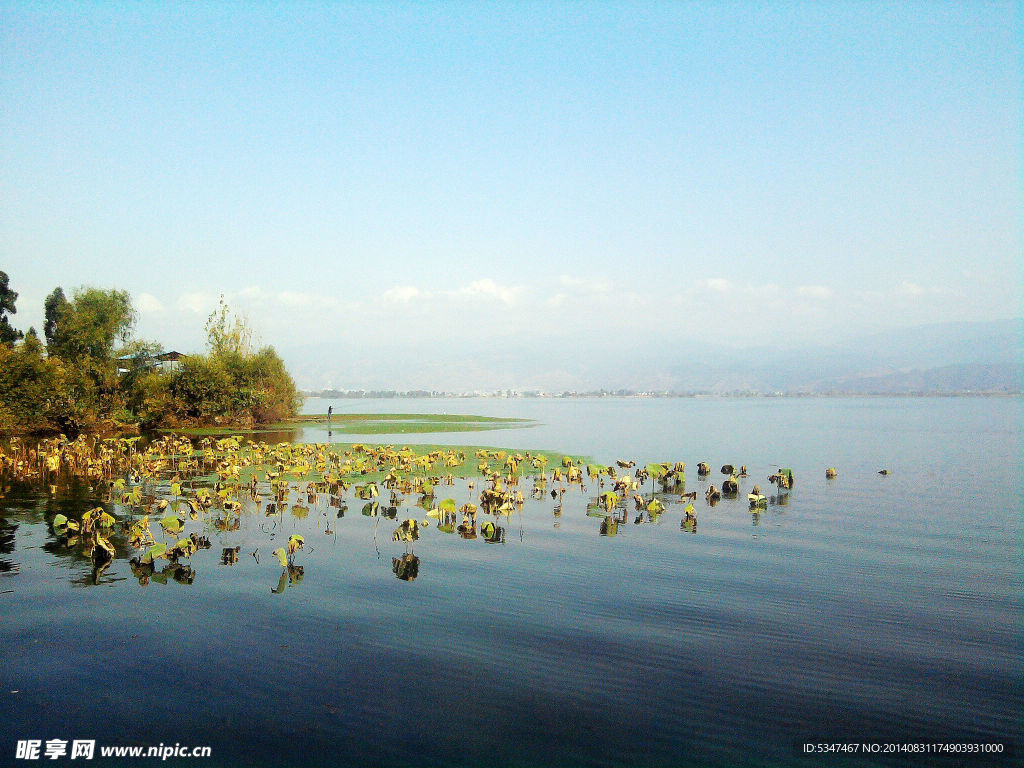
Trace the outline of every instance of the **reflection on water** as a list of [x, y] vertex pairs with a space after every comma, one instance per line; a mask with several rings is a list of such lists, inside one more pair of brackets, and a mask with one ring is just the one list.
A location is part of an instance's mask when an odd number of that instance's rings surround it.
[[611, 516], [605, 516], [602, 520], [600, 526], [600, 534], [603, 536], [617, 536], [619, 525], [625, 523], [624, 513], [621, 517]]
[[14, 552], [15, 537], [18, 525], [5, 518], [0, 518], [0, 573], [15, 573], [18, 569], [18, 565], [14, 560], [6, 557]]
[[173, 562], [164, 564], [158, 571], [153, 562], [145, 563], [133, 559], [130, 563], [131, 573], [138, 582], [139, 586], [146, 587], [152, 582], [165, 585], [172, 581], [184, 585], [192, 585], [195, 579], [195, 570], [189, 565]]
[[295, 586], [301, 583], [305, 575], [304, 567], [299, 565], [289, 564], [282, 568], [277, 585], [270, 591], [275, 594], [280, 594], [284, 592], [286, 588]]
[[403, 581], [412, 581], [416, 579], [419, 574], [420, 558], [411, 553], [406, 553], [398, 557], [392, 557], [392, 569], [397, 578]]
[[225, 547], [222, 549], [221, 564], [230, 566], [238, 563], [240, 548], [241, 550], [240, 544], [233, 547]]

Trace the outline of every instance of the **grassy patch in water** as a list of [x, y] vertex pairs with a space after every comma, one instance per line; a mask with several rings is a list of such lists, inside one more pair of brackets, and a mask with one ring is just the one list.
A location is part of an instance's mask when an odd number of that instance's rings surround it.
[[[517, 418], [451, 414], [411, 413], [334, 413], [331, 420], [358, 421], [408, 421], [443, 422], [518, 423], [525, 423], [533, 420]], [[311, 414], [298, 417], [297, 421], [310, 422], [327, 422], [327, 416], [323, 414]]]

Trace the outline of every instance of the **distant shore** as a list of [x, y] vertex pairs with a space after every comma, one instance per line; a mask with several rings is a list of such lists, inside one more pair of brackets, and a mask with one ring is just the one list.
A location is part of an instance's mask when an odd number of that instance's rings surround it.
[[1015, 390], [974, 391], [968, 390], [944, 391], [924, 391], [836, 392], [660, 392], [603, 391], [567, 391], [552, 393], [535, 391], [497, 390], [489, 392], [467, 392], [376, 390], [313, 390], [299, 392], [302, 397], [328, 399], [465, 399], [480, 398], [497, 399], [520, 398], [545, 399], [572, 398], [811, 398], [972, 397], [1015, 397], [1024, 395], [1024, 391]]

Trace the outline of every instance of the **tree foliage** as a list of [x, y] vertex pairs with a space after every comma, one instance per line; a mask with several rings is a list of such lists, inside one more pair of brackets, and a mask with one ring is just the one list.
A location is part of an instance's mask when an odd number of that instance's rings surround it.
[[245, 319], [232, 311], [222, 295], [218, 309], [211, 313], [206, 323], [208, 355], [186, 357], [171, 379], [169, 390], [173, 416], [190, 420], [246, 424], [268, 423], [289, 417], [297, 412], [300, 400], [293, 381], [273, 347], [267, 346], [252, 352], [252, 331]]
[[72, 361], [81, 361], [85, 357], [95, 363], [102, 363], [111, 361], [116, 342], [128, 342], [136, 317], [130, 296], [126, 291], [100, 289], [89, 287], [75, 290], [72, 302], [61, 305], [54, 293], [50, 295], [56, 308], [52, 314], [54, 324], [49, 339], [53, 340], [48, 347], [48, 354]]
[[298, 410], [299, 400], [294, 382], [273, 347], [269, 346], [247, 355], [227, 351], [219, 355], [193, 356], [184, 359], [180, 368], [171, 378], [170, 386], [173, 408], [179, 417], [201, 421], [219, 421], [237, 423], [268, 423], [281, 420], [295, 414]]
[[0, 429], [56, 430], [72, 436], [95, 421], [98, 411], [95, 387], [82, 371], [57, 359], [44, 357], [42, 344], [35, 334], [28, 334], [24, 343], [13, 349], [0, 345]]
[[[101, 422], [136, 423], [143, 427], [188, 423], [261, 424], [280, 420], [296, 414], [300, 401], [292, 378], [272, 346], [251, 351], [252, 333], [244, 319], [232, 314], [224, 300], [206, 324], [210, 354], [185, 357], [172, 374], [155, 369], [151, 363], [161, 350], [159, 343], [129, 339], [136, 316], [127, 292], [86, 288], [76, 290], [70, 303], [58, 287], [45, 300], [47, 352], [33, 331], [19, 347], [0, 345], [0, 430], [59, 431], [72, 436]], [[11, 310], [17, 295], [7, 289], [4, 275], [3, 311]]]

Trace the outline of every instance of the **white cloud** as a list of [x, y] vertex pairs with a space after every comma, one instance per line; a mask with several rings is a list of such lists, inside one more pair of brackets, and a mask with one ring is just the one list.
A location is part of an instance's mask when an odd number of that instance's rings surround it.
[[495, 298], [508, 305], [513, 304], [523, 289], [519, 286], [500, 286], [491, 279], [487, 278], [471, 282], [469, 285], [448, 293], [451, 297], [484, 298]]
[[148, 293], [139, 293], [133, 300], [134, 308], [140, 312], [146, 314], [163, 312], [165, 308], [161, 301], [154, 296]]
[[733, 290], [734, 286], [732, 282], [723, 278], [712, 278], [705, 281], [706, 287], [710, 290], [722, 293], [725, 293]]
[[547, 299], [547, 304], [552, 307], [558, 307], [563, 305], [568, 297], [567, 293], [559, 293], [552, 296]]
[[443, 291], [428, 291], [412, 285], [395, 285], [378, 295], [380, 301], [407, 304], [415, 302], [420, 303], [442, 300], [497, 300], [507, 305], [514, 304], [524, 291], [523, 286], [511, 285], [500, 285], [490, 278], [483, 278], [457, 288]]
[[177, 306], [180, 311], [190, 311], [197, 314], [208, 314], [216, 308], [219, 301], [219, 297], [209, 293], [201, 292], [193, 292], [182, 294], [177, 301]]
[[561, 275], [558, 282], [565, 288], [570, 289], [575, 293], [593, 294], [596, 293], [608, 293], [614, 288], [613, 283], [606, 279], [602, 278], [585, 278], [567, 275]]
[[[574, 313], [582, 312], [584, 307], [596, 301], [607, 307], [607, 299], [614, 293], [614, 301], [619, 304], [633, 301], [636, 295], [629, 292], [616, 291], [616, 283], [604, 277], [580, 277], [562, 274], [554, 282], [557, 292], [549, 296], [545, 301], [547, 306], [554, 309], [571, 307]], [[526, 292], [521, 287], [515, 290]]]
[[386, 301], [406, 303], [415, 298], [425, 296], [425, 293], [415, 286], [406, 285], [404, 286], [395, 286], [384, 291], [380, 296], [381, 300]]
[[944, 287], [928, 286], [905, 280], [885, 291], [870, 291], [863, 294], [867, 298], [886, 300], [899, 299], [916, 299], [928, 296], [933, 297], [953, 295], [956, 292]]
[[808, 298], [819, 299], [830, 299], [833, 295], [833, 291], [829, 287], [820, 285], [805, 285], [797, 287], [797, 295]]
[[926, 289], [923, 287], [915, 283], [907, 281], [902, 281], [897, 289], [897, 293], [904, 296], [920, 296], [926, 293]]
[[312, 306], [319, 303], [318, 298], [310, 294], [291, 291], [281, 291], [276, 296], [276, 301], [281, 305], [288, 307], [301, 307]]

